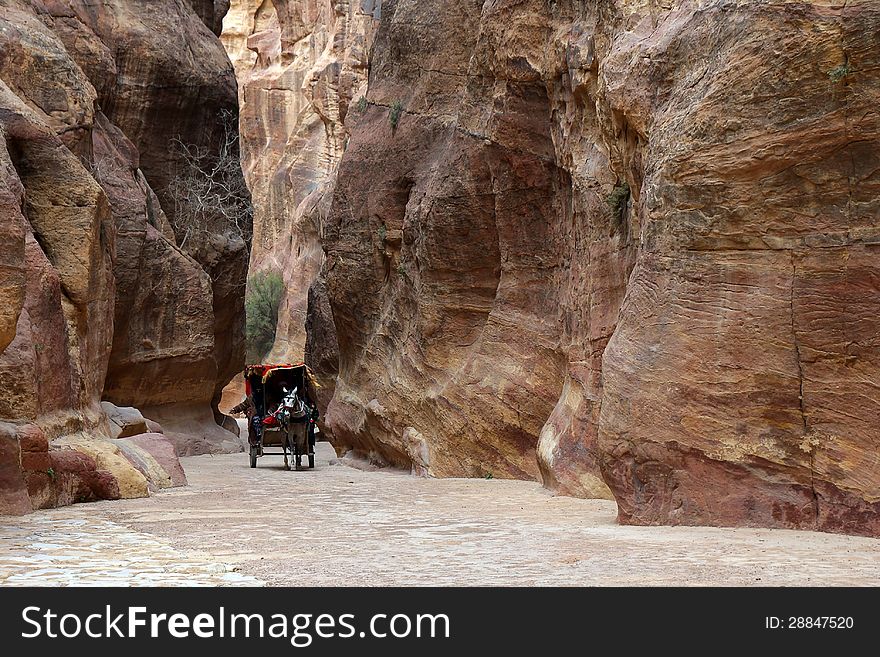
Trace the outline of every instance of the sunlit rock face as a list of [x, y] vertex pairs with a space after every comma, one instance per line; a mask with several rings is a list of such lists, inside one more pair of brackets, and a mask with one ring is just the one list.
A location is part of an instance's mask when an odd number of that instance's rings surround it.
[[300, 360], [304, 356], [306, 315], [309, 285], [316, 279], [323, 256], [320, 244], [322, 198], [338, 166], [348, 138], [345, 122], [354, 102], [365, 93], [369, 49], [382, 11], [379, 0], [322, 1], [264, 0], [233, 0], [223, 24], [222, 40], [234, 64], [239, 83], [243, 165], [254, 203], [254, 233], [251, 272], [273, 270], [283, 274], [287, 292], [282, 302], [275, 345], [268, 359], [277, 361]]
[[372, 53], [367, 103], [345, 119], [351, 134], [322, 223], [324, 287], [338, 343], [338, 381], [326, 416], [337, 445], [430, 475], [535, 477], [562, 493], [616, 498], [623, 523], [775, 525], [877, 535], [880, 467], [877, 462], [876, 400], [880, 221], [877, 58], [880, 11], [874, 3], [748, 2], [448, 2], [386, 1]]

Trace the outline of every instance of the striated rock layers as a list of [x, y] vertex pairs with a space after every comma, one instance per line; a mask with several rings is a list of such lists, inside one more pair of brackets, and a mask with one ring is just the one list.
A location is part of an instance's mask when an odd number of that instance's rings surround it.
[[337, 444], [429, 475], [535, 477], [562, 493], [616, 498], [622, 523], [741, 524], [880, 534], [880, 434], [876, 427], [880, 357], [880, 83], [880, 9], [872, 2], [609, 1], [451, 0], [442, 4], [399, 0], [383, 3], [363, 111], [345, 115], [350, 137], [324, 217], [322, 289], [333, 315], [316, 311], [309, 320], [319, 354], [323, 335], [338, 341], [338, 382], [326, 416]]
[[[247, 264], [247, 235], [208, 216], [204, 230], [184, 244], [180, 229], [188, 224], [168, 192], [190, 166], [176, 142], [209, 155], [225, 129], [218, 112], [236, 112], [236, 90], [232, 69], [216, 37], [183, 0], [143, 3], [0, 0], [0, 337], [0, 466], [1, 512], [115, 496], [146, 487], [119, 487], [121, 481], [78, 444], [113, 434], [100, 400], [139, 406], [150, 418], [185, 415], [194, 435], [174, 434], [174, 422], [166, 423], [166, 433], [185, 454], [194, 443], [205, 450], [239, 448], [237, 439], [214, 425], [210, 404], [243, 360], [242, 292]], [[207, 420], [196, 427], [193, 413]], [[64, 455], [49, 451], [53, 441]], [[110, 449], [98, 442], [95, 451]]]
[[[281, 305], [275, 345], [268, 359], [278, 361], [302, 360], [306, 337], [305, 327], [309, 287], [318, 274], [323, 257], [319, 236], [321, 217], [327, 210], [322, 202], [349, 137], [343, 120], [352, 110], [352, 103], [365, 94], [369, 50], [381, 11], [380, 0], [233, 0], [223, 24], [222, 40], [233, 62], [239, 79], [243, 167], [254, 201], [254, 233], [251, 260], [251, 271], [275, 270], [284, 276], [286, 292]], [[324, 382], [332, 386], [333, 375]]]

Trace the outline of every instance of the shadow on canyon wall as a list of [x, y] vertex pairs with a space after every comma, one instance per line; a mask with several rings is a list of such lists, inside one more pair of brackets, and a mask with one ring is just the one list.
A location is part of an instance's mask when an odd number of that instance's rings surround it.
[[[233, 69], [217, 35], [222, 17], [210, 2], [73, 2], [4, 0], [0, 5], [0, 240], [3, 282], [0, 286], [0, 509], [16, 513], [83, 500], [146, 495], [148, 488], [184, 483], [175, 455], [242, 449], [238, 437], [216, 425], [215, 411], [222, 389], [244, 363], [243, 296], [249, 253], [251, 202], [238, 164], [236, 83]], [[222, 184], [234, 190], [235, 217], [209, 205], [196, 211], [180, 204], [179, 180], [193, 181], [193, 166], [225, 160]]]

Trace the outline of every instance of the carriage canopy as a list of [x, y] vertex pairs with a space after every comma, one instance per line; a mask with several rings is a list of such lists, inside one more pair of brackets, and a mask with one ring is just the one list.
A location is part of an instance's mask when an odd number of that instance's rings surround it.
[[303, 362], [292, 364], [259, 364], [246, 367], [244, 373], [246, 392], [253, 400], [257, 413], [264, 416], [268, 409], [274, 408], [281, 402], [283, 388], [291, 389], [298, 388], [300, 396], [310, 403], [315, 401], [314, 390], [316, 386], [312, 373]]

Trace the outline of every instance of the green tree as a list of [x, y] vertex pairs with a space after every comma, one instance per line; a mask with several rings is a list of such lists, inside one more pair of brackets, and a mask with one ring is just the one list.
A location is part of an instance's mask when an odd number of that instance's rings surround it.
[[276, 271], [265, 271], [254, 274], [249, 281], [245, 302], [247, 355], [249, 362], [254, 363], [263, 359], [273, 346], [278, 320], [278, 312], [284, 289], [284, 284], [281, 274]]

